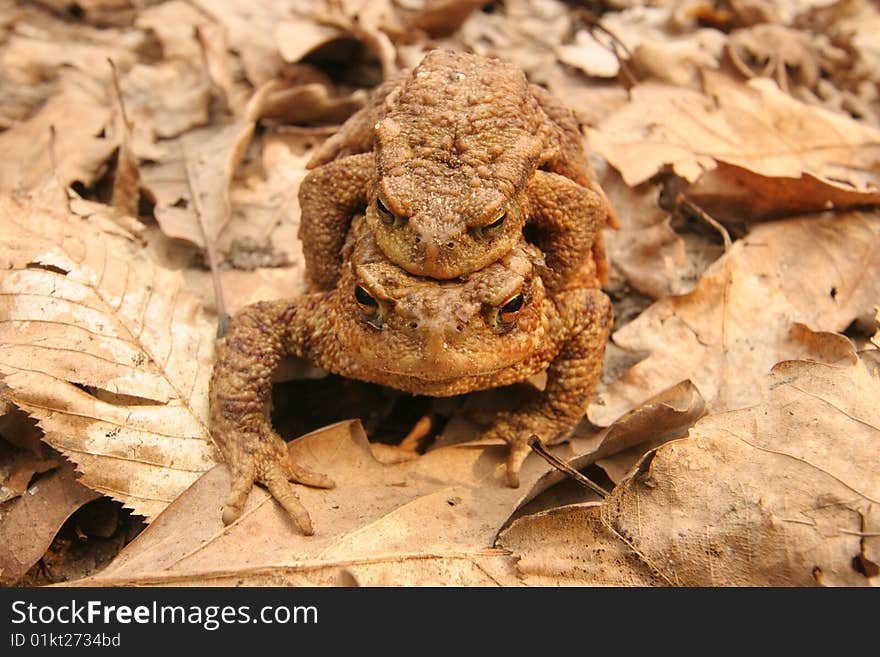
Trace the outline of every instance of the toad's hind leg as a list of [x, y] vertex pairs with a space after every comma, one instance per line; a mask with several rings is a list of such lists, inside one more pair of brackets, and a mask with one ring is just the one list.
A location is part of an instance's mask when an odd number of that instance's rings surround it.
[[[550, 271], [543, 276], [546, 287], [551, 290], [558, 290], [570, 284], [583, 265], [597, 254], [596, 246], [601, 240], [600, 230], [605, 224], [606, 207], [601, 197], [593, 191], [575, 183], [563, 176], [538, 170], [530, 179], [526, 191], [527, 215], [527, 227], [532, 227], [529, 237], [543, 252]], [[604, 271], [604, 249], [601, 253], [602, 260], [594, 262], [598, 271]]]
[[334, 287], [340, 273], [342, 262], [342, 248], [354, 214], [364, 210], [375, 179], [375, 163], [373, 153], [365, 153], [336, 160], [313, 170], [303, 180], [298, 193], [302, 216], [298, 235], [302, 241], [307, 280], [312, 289], [329, 290]]
[[313, 533], [311, 519], [291, 486], [290, 481], [318, 487], [333, 487], [330, 477], [309, 470], [290, 460], [286, 444], [272, 428], [269, 417], [269, 403], [274, 372], [281, 358], [287, 354], [306, 355], [304, 320], [310, 309], [307, 300], [326, 296], [317, 294], [303, 296], [300, 302], [281, 301], [256, 303], [246, 307], [231, 320], [225, 339], [219, 343], [209, 391], [211, 428], [212, 437], [219, 447], [231, 473], [231, 490], [223, 511], [223, 521], [227, 524], [239, 517], [254, 483], [263, 483], [301, 530], [309, 536]]
[[494, 423], [481, 437], [487, 439], [503, 439], [508, 443], [507, 478], [509, 486], [518, 487], [521, 464], [529, 454], [528, 439], [536, 433], [544, 442], [571, 431], [584, 414], [600, 377], [603, 357], [613, 319], [613, 310], [610, 300], [601, 290], [579, 288], [562, 293], [555, 299], [568, 321], [568, 334], [559, 353], [547, 369], [547, 385], [542, 395], [519, 411], [499, 413]]
[[401, 85], [402, 80], [408, 75], [408, 70], [403, 70], [387, 79], [372, 91], [366, 105], [355, 113], [341, 126], [340, 130], [318, 147], [307, 164], [307, 168], [311, 169], [346, 156], [372, 151], [375, 125], [384, 114], [386, 98]]

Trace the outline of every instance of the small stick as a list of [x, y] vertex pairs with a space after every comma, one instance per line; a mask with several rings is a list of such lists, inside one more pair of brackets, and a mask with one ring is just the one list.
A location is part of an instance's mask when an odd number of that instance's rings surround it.
[[205, 215], [198, 191], [192, 183], [193, 177], [193, 165], [184, 149], [185, 168], [187, 175], [187, 180], [194, 207], [198, 218], [198, 222], [205, 244], [205, 249], [214, 289], [216, 307], [218, 318], [218, 325], [217, 338], [225, 337], [230, 318], [225, 305], [217, 257], [214, 242], [205, 229]]
[[70, 198], [66, 187], [61, 182], [58, 165], [57, 154], [57, 132], [54, 124], [50, 124], [49, 129], [49, 140], [48, 147], [53, 179], [62, 191], [66, 208], [70, 213]]
[[609, 494], [606, 490], [566, 463], [548, 451], [546, 447], [537, 435], [533, 435], [528, 439], [527, 443], [531, 449], [543, 458], [551, 465], [571, 477], [578, 483], [594, 492], [602, 498], [606, 498]]
[[723, 225], [697, 205], [691, 201], [685, 198], [684, 194], [679, 192], [676, 198], [676, 206], [682, 207], [692, 215], [702, 220], [716, 230], [722, 238], [725, 253], [732, 247], [732, 241], [728, 231]]

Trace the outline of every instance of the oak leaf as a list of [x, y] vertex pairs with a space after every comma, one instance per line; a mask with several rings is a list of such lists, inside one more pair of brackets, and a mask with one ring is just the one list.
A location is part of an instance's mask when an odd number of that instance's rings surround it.
[[849, 364], [837, 365], [805, 361], [789, 361], [778, 364], [763, 382], [763, 399], [753, 407], [707, 417], [697, 423], [686, 439], [668, 443], [644, 459], [631, 478], [615, 489], [602, 510], [602, 521], [668, 580], [677, 585], [876, 585], [880, 554], [880, 516], [877, 512], [880, 490], [876, 473], [880, 464], [880, 415], [876, 401], [880, 396], [880, 382], [851, 351]]
[[810, 348], [790, 332], [794, 323], [801, 323], [817, 331], [843, 331], [854, 319], [871, 310], [880, 296], [880, 219], [874, 214], [856, 213], [793, 219], [757, 226], [705, 272], [693, 290], [685, 295], [662, 298], [612, 336], [616, 345], [634, 353], [650, 352], [650, 356], [632, 367], [621, 378], [600, 389], [589, 408], [589, 419], [603, 427], [653, 394], [681, 380], [690, 379], [698, 387], [712, 413], [738, 408], [757, 402], [759, 389], [755, 384], [777, 361], [804, 356]]
[[[811, 210], [827, 210], [836, 201], [852, 205], [877, 203], [880, 198], [880, 181], [876, 169], [880, 131], [837, 113], [804, 104], [783, 93], [768, 79], [755, 79], [746, 84], [737, 83], [719, 73], [705, 71], [704, 76], [704, 93], [649, 81], [634, 87], [630, 104], [588, 132], [591, 145], [620, 171], [628, 185], [638, 185], [668, 166], [678, 175], [693, 183], [722, 162], [746, 169], [762, 177], [774, 179], [781, 188], [791, 179], [809, 175], [827, 186], [827, 198], [818, 197]], [[841, 195], [844, 188], [850, 192], [848, 198]]]

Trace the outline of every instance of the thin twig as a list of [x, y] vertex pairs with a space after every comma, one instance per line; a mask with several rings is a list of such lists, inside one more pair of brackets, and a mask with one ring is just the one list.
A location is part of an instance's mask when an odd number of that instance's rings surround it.
[[[632, 53], [620, 38], [612, 31], [603, 25], [597, 18], [587, 11], [583, 11], [580, 16], [586, 25], [587, 29], [592, 37], [601, 45], [612, 52], [617, 59], [621, 76], [624, 78], [627, 89], [630, 89], [638, 84], [639, 80], [630, 67], [629, 64], [633, 57]], [[597, 38], [596, 31], [603, 32], [610, 40], [609, 45]]]
[[63, 194], [66, 208], [70, 213], [70, 197], [67, 189], [61, 182], [59, 171], [57, 155], [57, 131], [54, 124], [49, 125], [49, 137], [48, 148], [53, 179]]
[[192, 181], [194, 177], [192, 169], [193, 165], [184, 149], [185, 166], [189, 190], [198, 219], [198, 224], [200, 228], [205, 245], [205, 250], [214, 288], [215, 302], [218, 318], [217, 338], [221, 338], [225, 335], [230, 318], [226, 310], [214, 242], [208, 234], [204, 227], [205, 217], [200, 196]]
[[115, 90], [123, 121], [126, 129], [131, 130], [132, 125], [129, 121], [127, 114], [117, 68], [113, 59], [108, 57], [107, 60], [111, 69], [113, 85]]
[[610, 493], [581, 473], [570, 466], [548, 451], [546, 447], [537, 435], [532, 435], [527, 442], [530, 448], [546, 460], [549, 464], [568, 475], [580, 484], [594, 492], [602, 498], [606, 498]]
[[684, 208], [688, 213], [705, 222], [717, 231], [722, 238], [725, 252], [729, 250], [732, 245], [732, 241], [728, 231], [723, 225], [697, 205], [691, 201], [685, 198], [684, 194], [679, 192], [676, 198], [676, 206], [680, 208]]

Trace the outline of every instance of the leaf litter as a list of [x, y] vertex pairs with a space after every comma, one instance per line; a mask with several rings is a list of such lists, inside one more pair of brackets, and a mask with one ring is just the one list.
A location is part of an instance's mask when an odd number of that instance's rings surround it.
[[[870, 32], [880, 15], [871, 3], [758, 3], [726, 12], [660, 3], [590, 14], [554, 0], [503, 3], [445, 2], [443, 14], [414, 3], [189, 3], [174, 0], [149, 6], [85, 4], [77, 21], [37, 8], [0, 15], [0, 61], [4, 61], [0, 145], [9, 156], [0, 167], [0, 383], [3, 491], [0, 522], [3, 582], [33, 581], [34, 562], [51, 563], [47, 546], [67, 516], [96, 494], [108, 495], [151, 522], [110, 564], [82, 584], [506, 585], [877, 585], [877, 417], [878, 260], [878, 124], [880, 57]], [[264, 491], [254, 490], [242, 519], [226, 528], [219, 519], [229, 480], [209, 441], [205, 409], [217, 308], [204, 253], [212, 248], [230, 311], [257, 300], [292, 296], [303, 289], [296, 191], [313, 148], [366, 100], [366, 89], [419, 59], [429, 46], [463, 49], [510, 59], [574, 109], [622, 225], [608, 240], [618, 320], [599, 391], [580, 427], [552, 450], [611, 491], [605, 500], [576, 487], [535, 455], [526, 460], [521, 490], [502, 485], [499, 448], [470, 441], [497, 406], [516, 404], [515, 390], [495, 390], [461, 401], [431, 401], [422, 456], [370, 441], [358, 423], [333, 424], [289, 443], [297, 459], [339, 481], [336, 490], [300, 489], [319, 529], [314, 538], [300, 537]], [[423, 402], [379, 395], [360, 402], [372, 437], [382, 435], [382, 416]], [[56, 508], [43, 522], [20, 502], [29, 486], [34, 503]], [[39, 451], [38, 434], [74, 464], [77, 472]], [[12, 417], [23, 410], [38, 423], [39, 433]]]

